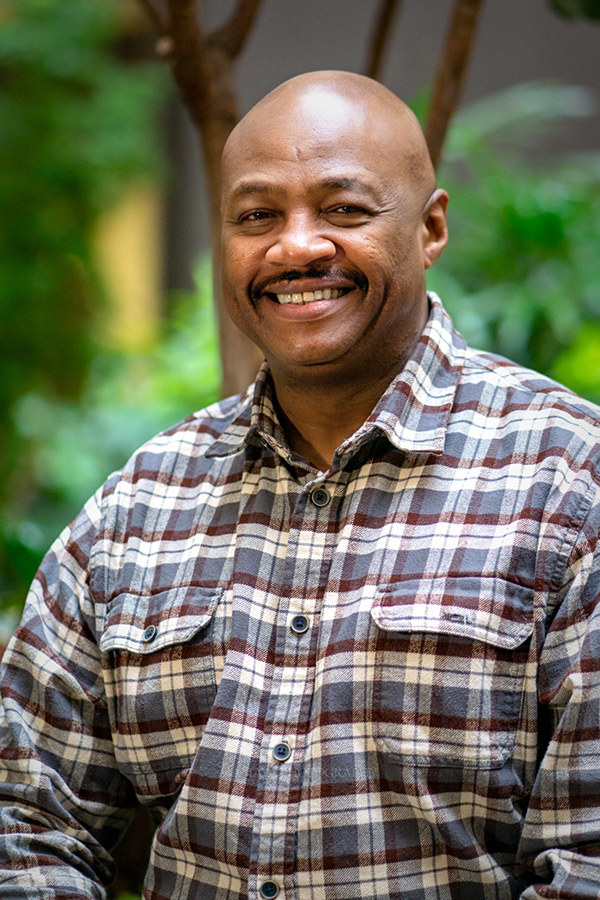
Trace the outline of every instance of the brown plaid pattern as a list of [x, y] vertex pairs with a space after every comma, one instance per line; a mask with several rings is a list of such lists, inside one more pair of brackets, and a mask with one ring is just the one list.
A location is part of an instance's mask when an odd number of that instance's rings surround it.
[[149, 442], [91, 501], [51, 549], [34, 584], [21, 625], [5, 657], [3, 675], [0, 898], [101, 898], [112, 868], [109, 850], [139, 801], [150, 809], [158, 824], [144, 896], [150, 900], [239, 900], [279, 894], [280, 900], [490, 900], [600, 897], [600, 658], [598, 537], [600, 521], [598, 410], [538, 375], [465, 347], [434, 296], [431, 317], [410, 362], [359, 431], [339, 448], [329, 473], [319, 473], [289, 451], [277, 421], [268, 371], [262, 369], [253, 393], [211, 407]]

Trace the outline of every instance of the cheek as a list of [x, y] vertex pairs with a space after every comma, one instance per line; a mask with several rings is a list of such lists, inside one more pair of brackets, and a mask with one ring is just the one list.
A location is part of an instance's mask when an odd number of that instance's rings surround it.
[[248, 288], [254, 276], [256, 270], [252, 265], [251, 258], [244, 247], [238, 248], [236, 243], [223, 244], [222, 251], [222, 262], [221, 266], [222, 274], [223, 297], [230, 312], [242, 301], [248, 299]]
[[400, 279], [406, 283], [419, 281], [424, 277], [425, 264], [422, 245], [417, 234], [411, 233], [405, 233], [403, 239], [397, 242], [390, 248], [388, 268], [394, 273], [394, 277]]
[[239, 256], [223, 247], [221, 264], [222, 280], [222, 296], [225, 307], [229, 315], [237, 325], [241, 325], [240, 309], [241, 305], [240, 298], [247, 295], [247, 285], [244, 281], [243, 268], [241, 270]]
[[418, 236], [402, 222], [394, 220], [386, 223], [386, 229], [376, 230], [364, 237], [360, 245], [356, 249], [360, 254], [365, 265], [369, 267], [369, 280], [375, 282], [388, 282], [409, 274], [408, 270], [418, 265], [422, 267], [422, 263], [419, 253], [420, 246]]
[[224, 284], [235, 290], [241, 277], [241, 269], [240, 264], [244, 256], [230, 243], [223, 242], [221, 251], [222, 255], [222, 262], [223, 280]]
[[245, 302], [249, 300], [249, 289], [261, 273], [264, 274], [265, 260], [265, 247], [263, 242], [256, 239], [249, 241], [233, 241], [223, 248], [223, 265], [224, 279], [233, 295]]

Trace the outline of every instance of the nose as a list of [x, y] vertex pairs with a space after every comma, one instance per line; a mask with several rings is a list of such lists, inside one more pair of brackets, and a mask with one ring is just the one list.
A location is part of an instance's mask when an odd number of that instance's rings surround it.
[[272, 264], [305, 266], [316, 260], [323, 259], [332, 259], [336, 254], [336, 245], [330, 238], [319, 232], [317, 221], [307, 215], [298, 214], [289, 217], [283, 222], [265, 256], [266, 260]]

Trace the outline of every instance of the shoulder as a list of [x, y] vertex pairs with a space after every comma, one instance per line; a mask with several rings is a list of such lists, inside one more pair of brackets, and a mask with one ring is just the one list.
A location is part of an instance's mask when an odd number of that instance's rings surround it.
[[477, 432], [479, 423], [489, 439], [511, 449], [511, 456], [516, 453], [530, 464], [557, 466], [561, 470], [568, 469], [573, 477], [584, 468], [598, 489], [600, 482], [600, 408], [549, 378], [497, 355], [467, 348], [465, 359], [455, 398], [454, 415], [459, 422], [471, 421]]
[[196, 412], [148, 440], [133, 454], [120, 471], [113, 474], [103, 486], [103, 505], [113, 503], [117, 493], [119, 503], [126, 503], [133, 495], [151, 491], [177, 491], [219, 469], [227, 461], [207, 454], [211, 448], [222, 440], [225, 434], [236, 434], [241, 443], [250, 426], [251, 394], [250, 390], [244, 394], [233, 396]]
[[128, 465], [137, 465], [140, 460], [155, 456], [159, 458], [179, 456], [186, 457], [201, 457], [232, 428], [243, 436], [249, 427], [251, 406], [249, 391], [242, 395], [237, 395], [211, 405], [193, 414], [147, 441], [132, 457]]
[[571, 418], [590, 428], [597, 439], [600, 426], [600, 407], [576, 394], [563, 385], [535, 371], [521, 366], [503, 357], [494, 354], [467, 348], [461, 381], [463, 391], [480, 392], [493, 410], [497, 405], [497, 412], [535, 411], [545, 416], [554, 416]]

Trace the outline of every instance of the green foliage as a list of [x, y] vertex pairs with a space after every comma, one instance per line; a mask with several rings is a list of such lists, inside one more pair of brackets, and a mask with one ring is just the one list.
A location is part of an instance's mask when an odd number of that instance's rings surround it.
[[31, 392], [22, 396], [13, 409], [15, 428], [25, 450], [24, 463], [36, 486], [26, 506], [11, 510], [11, 525], [4, 523], [5, 547], [11, 560], [12, 592], [5, 588], [3, 602], [5, 609], [21, 604], [23, 590], [33, 576], [42, 554], [61, 529], [112, 471], [120, 468], [131, 453], [148, 438], [217, 399], [220, 376], [216, 322], [212, 301], [212, 279], [209, 259], [204, 259], [196, 270], [196, 291], [188, 295], [182, 292], [175, 300], [176, 311], [172, 320], [164, 324], [164, 334], [154, 349], [142, 356], [101, 353], [95, 359], [81, 396], [77, 401], [59, 399], [40, 392]]
[[0, 412], [0, 448], [3, 462], [0, 472], [0, 493], [9, 483], [10, 466], [16, 450], [11, 444], [9, 415], [12, 403], [25, 392], [37, 388], [61, 396], [76, 397], [94, 350], [90, 327], [102, 295], [91, 261], [90, 238], [92, 225], [99, 211], [116, 198], [126, 180], [157, 168], [156, 140], [152, 136], [152, 115], [163, 92], [160, 88], [161, 72], [153, 66], [125, 66], [112, 51], [119, 23], [116, 3], [79, 0], [3, 0], [0, 37], [0, 202], [3, 212], [3, 227], [0, 237], [0, 377], [4, 396]]
[[30, 454], [36, 455], [31, 441], [24, 443], [14, 426], [13, 407], [25, 395], [76, 399], [98, 349], [92, 336], [95, 316], [102, 303], [102, 290], [92, 264], [91, 234], [98, 212], [118, 197], [126, 182], [159, 169], [159, 150], [154, 123], [167, 81], [160, 68], [149, 65], [128, 65], [118, 59], [114, 50], [123, 11], [123, 0], [3, 0], [1, 5], [0, 54], [0, 203], [3, 212], [0, 234], [0, 380], [0, 595], [10, 600], [28, 579], [39, 555], [6, 524], [8, 518], [19, 520], [39, 496], [39, 487], [31, 479], [28, 467]]
[[567, 384], [580, 395], [585, 396], [600, 405], [600, 323], [596, 321], [585, 321], [571, 345], [564, 350], [553, 367], [553, 375], [560, 381]]
[[442, 296], [457, 325], [471, 344], [506, 356], [559, 379], [594, 400], [600, 400], [600, 378], [589, 365], [585, 380], [574, 367], [597, 346], [597, 322], [600, 318], [600, 259], [597, 250], [600, 240], [600, 154], [582, 155], [542, 163], [522, 154], [523, 145], [560, 119], [587, 114], [593, 109], [589, 95], [583, 89], [544, 84], [519, 85], [469, 107], [455, 122], [438, 182], [450, 192], [449, 222], [451, 238], [449, 247], [430, 275], [428, 284]]
[[567, 19], [586, 18], [593, 20], [600, 21], [600, 0], [549, 0], [550, 5], [558, 14]]

